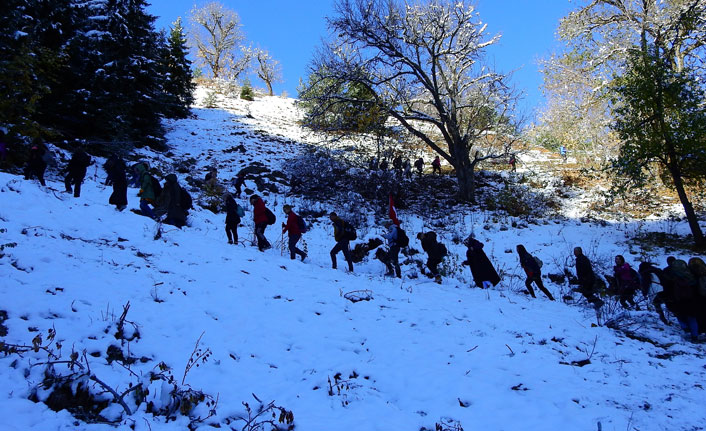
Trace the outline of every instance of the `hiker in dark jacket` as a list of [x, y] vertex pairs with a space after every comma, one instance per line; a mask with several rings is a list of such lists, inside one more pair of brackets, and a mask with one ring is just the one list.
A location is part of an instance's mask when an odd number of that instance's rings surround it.
[[394, 171], [397, 178], [400, 179], [402, 178], [403, 170], [403, 161], [401, 156], [396, 156], [393, 160], [392, 162]]
[[186, 211], [182, 208], [181, 199], [182, 193], [175, 174], [169, 174], [166, 177], [164, 186], [157, 201], [154, 213], [158, 218], [165, 214], [167, 215], [163, 222], [180, 228], [186, 225]]
[[299, 217], [292, 209], [291, 205], [284, 205], [283, 208], [284, 213], [287, 214], [287, 222], [282, 224], [282, 233], [288, 233], [288, 242], [290, 254], [290, 259], [294, 260], [297, 254], [301, 257], [302, 263], [307, 256], [306, 253], [296, 247], [296, 245], [301, 238], [302, 234], [299, 224]]
[[690, 332], [692, 339], [697, 339], [699, 332], [699, 318], [703, 313], [703, 301], [698, 294], [698, 282], [695, 276], [690, 270], [686, 261], [671, 256], [667, 258], [668, 266], [662, 271], [673, 287], [672, 294], [677, 312], [675, 314], [681, 327], [685, 331]]
[[476, 286], [482, 288], [489, 288], [496, 285], [500, 282], [500, 278], [489, 259], [483, 250], [484, 244], [470, 236], [464, 242], [467, 247], [466, 260], [462, 263], [469, 266]]
[[399, 260], [400, 245], [398, 244], [399, 230], [399, 226], [391, 221], [387, 221], [385, 225], [388, 229], [388, 233], [382, 236], [386, 239], [389, 249], [386, 257], [383, 262], [387, 268], [386, 276], [390, 276], [394, 275], [398, 278], [401, 278], [401, 270]]
[[520, 244], [516, 248], [518, 254], [520, 259], [520, 263], [527, 276], [525, 284], [530, 294], [533, 298], [536, 298], [532, 285], [533, 281], [541, 291], [553, 302], [554, 298], [548, 290], [544, 287], [541, 277], [541, 269], [534, 257], [527, 252], [524, 246]]
[[590, 261], [583, 253], [581, 247], [574, 247], [574, 255], [576, 259], [576, 275], [578, 280], [579, 288], [575, 290], [580, 293], [586, 298], [588, 302], [594, 305], [594, 307], [599, 308], [605, 303], [596, 296], [596, 290], [597, 280]]
[[8, 152], [7, 146], [6, 136], [3, 130], [0, 130], [0, 163], [4, 163], [6, 161]]
[[237, 203], [230, 193], [225, 193], [224, 198], [226, 211], [225, 228], [229, 244], [238, 244], [238, 235], [237, 228], [241, 221], [241, 215], [244, 214], [244, 210]]
[[697, 292], [702, 299], [706, 297], [706, 264], [701, 258], [697, 257], [693, 257], [688, 261], [688, 266], [693, 275], [696, 279], [697, 285]]
[[64, 181], [66, 192], [71, 193], [73, 188], [74, 197], [80, 197], [81, 185], [85, 177], [87, 168], [91, 163], [91, 158], [86, 152], [79, 148], [73, 154], [66, 168], [67, 174]]
[[332, 262], [332, 268], [337, 269], [337, 263], [336, 256], [338, 252], [343, 252], [344, 257], [348, 265], [349, 272], [353, 272], [353, 264], [350, 252], [350, 241], [345, 232], [345, 222], [335, 212], [331, 212], [329, 217], [334, 227], [334, 238], [337, 244], [331, 249], [330, 254]]
[[108, 202], [116, 207], [120, 212], [128, 205], [127, 196], [127, 188], [126, 167], [123, 160], [113, 154], [106, 162], [103, 166], [107, 174], [106, 184], [112, 184], [113, 190]]
[[113, 183], [111, 175], [112, 170], [119, 158], [113, 153], [106, 161], [103, 165], [103, 168], [106, 173], [106, 177], [104, 185], [109, 186]]
[[425, 233], [418, 233], [416, 238], [420, 239], [423, 250], [427, 253], [428, 257], [426, 264], [430, 272], [430, 276], [435, 279], [436, 283], [441, 283], [441, 277], [439, 273], [438, 266], [442, 261], [444, 256], [447, 254], [446, 247], [437, 241], [437, 236], [435, 232], [430, 231]]
[[242, 192], [242, 190], [241, 189], [244, 183], [245, 179], [245, 173], [241, 172], [239, 172], [236, 177], [233, 181], [236, 192], [236, 195], [239, 199]]
[[414, 167], [415, 167], [417, 171], [419, 176], [421, 177], [423, 173], [424, 161], [422, 157], [419, 157], [414, 163]]
[[44, 174], [46, 170], [47, 164], [44, 158], [47, 149], [43, 142], [37, 138], [33, 142], [33, 144], [30, 150], [29, 157], [24, 173], [26, 180], [30, 180], [33, 176], [36, 176], [42, 186], [45, 186]]
[[253, 195], [248, 199], [253, 206], [253, 213], [255, 228], [255, 233], [257, 240], [258, 250], [263, 251], [272, 247], [265, 236], [265, 230], [268, 225], [268, 221], [267, 210], [264, 201], [257, 195]]

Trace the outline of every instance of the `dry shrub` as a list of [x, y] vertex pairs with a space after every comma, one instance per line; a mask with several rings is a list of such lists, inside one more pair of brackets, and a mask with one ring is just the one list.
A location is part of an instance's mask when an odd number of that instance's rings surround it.
[[486, 209], [491, 211], [502, 210], [512, 217], [527, 217], [532, 216], [539, 217], [546, 213], [549, 208], [557, 209], [559, 203], [551, 199], [547, 198], [544, 194], [532, 192], [526, 186], [509, 186], [500, 190], [493, 194], [486, 196], [484, 204]]

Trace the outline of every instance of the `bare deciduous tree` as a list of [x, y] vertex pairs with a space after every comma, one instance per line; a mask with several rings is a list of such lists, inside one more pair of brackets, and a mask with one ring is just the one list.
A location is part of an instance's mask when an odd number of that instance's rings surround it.
[[273, 96], [272, 84], [276, 82], [280, 82], [282, 76], [280, 63], [270, 55], [268, 51], [259, 48], [254, 50], [253, 57], [257, 62], [256, 75], [266, 84], [269, 96]]
[[[482, 61], [485, 49], [499, 40], [499, 36], [489, 37], [474, 8], [461, 2], [434, 0], [424, 4], [403, 0], [339, 0], [335, 6], [336, 16], [329, 19], [329, 27], [338, 37], [323, 47], [312, 65], [312, 75], [322, 80], [359, 84], [369, 88], [375, 96], [372, 100], [361, 100], [356, 102], [385, 107], [387, 114], [396, 120], [410, 133], [422, 141], [451, 164], [455, 169], [459, 187], [459, 198], [466, 200], [475, 200], [474, 169], [479, 162], [507, 154], [508, 132], [513, 130], [510, 116], [516, 97], [507, 84], [507, 75], [494, 72]], [[347, 103], [340, 94], [315, 94], [314, 115], [319, 105], [321, 115], [337, 101], [331, 98], [338, 97], [340, 102]]]
[[242, 48], [241, 44], [245, 38], [241, 29], [240, 18], [236, 12], [227, 8], [218, 2], [210, 2], [199, 8], [194, 7], [191, 12], [190, 19], [192, 30], [190, 36], [191, 42], [195, 49], [199, 63], [209, 69], [213, 78], [223, 78], [234, 79], [247, 68], [249, 61], [247, 50]]

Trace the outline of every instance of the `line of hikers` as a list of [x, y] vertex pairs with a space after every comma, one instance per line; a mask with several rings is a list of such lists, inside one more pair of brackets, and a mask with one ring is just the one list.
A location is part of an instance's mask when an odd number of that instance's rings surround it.
[[[399, 155], [392, 159], [392, 169], [398, 179], [407, 178], [409, 181], [412, 177], [412, 165], [409, 158], [402, 159]], [[385, 172], [390, 168], [389, 164], [386, 158], [383, 158], [379, 161], [377, 157], [372, 157], [368, 163], [369, 170], [374, 172], [379, 170]], [[420, 177], [422, 176], [425, 162], [423, 158], [419, 157], [415, 161], [413, 165]], [[441, 174], [441, 162], [439, 156], [436, 156], [432, 163], [432, 174]]]
[[[139, 188], [140, 208], [142, 214], [156, 220], [165, 216], [163, 222], [180, 228], [185, 225], [188, 212], [193, 206], [191, 197], [187, 191], [179, 185], [175, 174], [167, 175], [163, 186], [149, 171], [149, 164], [145, 162], [138, 162], [130, 167], [131, 179], [129, 184]], [[127, 207], [128, 201], [127, 195], [128, 183], [127, 174], [128, 170], [123, 160], [116, 155], [111, 155], [103, 165], [106, 175], [105, 186], [112, 186], [113, 190], [108, 202], [116, 207], [120, 212]], [[87, 169], [93, 162], [91, 158], [83, 148], [79, 147], [74, 150], [70, 159], [65, 168], [59, 172], [64, 176], [65, 191], [73, 194], [76, 198], [80, 197], [81, 187], [87, 173]], [[56, 164], [54, 155], [41, 140], [36, 139], [32, 145], [24, 172], [25, 179], [29, 180], [36, 177], [42, 186], [46, 186], [44, 175], [48, 166]]]
[[[573, 290], [580, 293], [598, 310], [605, 303], [600, 297], [607, 294], [617, 296], [623, 308], [640, 310], [633, 296], [640, 290], [645, 298], [651, 298], [662, 320], [667, 323], [663, 306], [674, 314], [682, 327], [696, 340], [700, 332], [706, 332], [706, 265], [701, 258], [695, 257], [686, 262], [672, 257], [667, 258], [667, 267], [660, 269], [651, 263], [642, 262], [638, 272], [627, 263], [622, 255], [616, 255], [612, 275], [606, 275], [607, 284], [594, 273], [592, 265], [579, 246], [574, 251], [577, 276], [569, 281], [579, 286]], [[114, 187], [108, 202], [121, 211], [127, 206], [127, 184], [139, 187], [140, 211], [144, 215], [157, 220], [166, 215], [162, 221], [180, 228], [185, 225], [189, 209], [193, 208], [191, 196], [178, 182], [175, 174], [166, 175], [163, 187], [151, 173], [148, 162], [137, 162], [129, 168], [131, 179], [127, 179], [128, 170], [122, 159], [113, 155], [102, 165], [107, 174], [105, 184]], [[464, 242], [467, 248], [466, 259], [462, 264], [469, 266], [476, 286], [486, 288], [497, 285], [501, 279], [490, 260], [483, 250], [484, 244], [470, 235]], [[385, 222], [387, 233], [383, 235], [388, 248], [378, 248], [374, 256], [387, 267], [386, 276], [402, 277], [399, 259], [400, 250], [409, 245], [409, 238], [398, 222]], [[328, 216], [333, 226], [335, 245], [330, 251], [332, 268], [337, 269], [337, 256], [340, 251], [348, 265], [348, 271], [353, 271], [350, 241], [357, 239], [356, 228], [332, 211]], [[91, 157], [81, 148], [77, 148], [62, 172], [66, 191], [80, 197], [81, 185], [92, 162]], [[534, 284], [550, 300], [556, 300], [542, 282], [542, 261], [528, 252], [521, 243], [516, 248], [520, 264], [526, 275], [525, 285], [529, 294], [535, 298]], [[440, 284], [439, 266], [448, 252], [444, 244], [438, 241], [436, 232], [429, 231], [416, 234], [427, 257], [425, 274]], [[258, 194], [251, 194], [249, 201], [253, 208], [253, 217], [257, 247], [262, 252], [272, 246], [265, 236], [266, 227], [275, 224], [276, 217]], [[282, 234], [288, 233], [289, 257], [294, 260], [298, 256], [304, 261], [308, 254], [296, 246], [308, 228], [304, 219], [294, 212], [291, 205], [284, 205], [283, 210], [288, 219], [282, 225]], [[42, 141], [35, 141], [30, 150], [30, 155], [24, 173], [26, 179], [36, 178], [45, 187], [44, 174], [47, 166], [56, 163], [53, 154]], [[229, 244], [238, 244], [238, 227], [246, 212], [235, 200], [231, 193], [224, 193], [224, 206], [226, 211], [225, 228]], [[246, 174], [241, 171], [233, 180], [236, 197], [240, 197]], [[213, 167], [206, 176], [204, 183], [213, 186], [217, 183], [217, 173]], [[654, 274], [663, 288], [660, 292], [651, 292]]]
[[[675, 315], [682, 329], [689, 333], [693, 341], [697, 341], [699, 333], [706, 333], [706, 263], [699, 257], [692, 257], [688, 262], [671, 256], [667, 258], [667, 266], [661, 270], [652, 262], [641, 262], [637, 271], [627, 263], [622, 255], [616, 255], [612, 275], [605, 275], [608, 285], [594, 273], [590, 260], [584, 255], [580, 247], [575, 247], [574, 252], [576, 259], [576, 279], [570, 281], [579, 286], [573, 290], [580, 293], [598, 310], [604, 303], [600, 295], [613, 295], [618, 297], [621, 305], [626, 309], [633, 308], [639, 311], [639, 307], [634, 298], [637, 292], [641, 292], [644, 298], [652, 303], [664, 324], [669, 324], [664, 312], [663, 305]], [[662, 289], [657, 291], [653, 286], [656, 277]]]

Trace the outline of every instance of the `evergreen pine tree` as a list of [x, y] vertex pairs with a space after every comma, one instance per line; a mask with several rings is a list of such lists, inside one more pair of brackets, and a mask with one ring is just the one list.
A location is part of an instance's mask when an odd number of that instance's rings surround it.
[[3, 30], [0, 34], [0, 127], [7, 129], [10, 136], [38, 136], [49, 131], [35, 120], [40, 103], [51, 91], [51, 84], [55, 79], [56, 70], [60, 67], [61, 60], [57, 51], [48, 47], [42, 46], [37, 36], [37, 13], [39, 6], [37, 0], [7, 0], [0, 16], [0, 26]]
[[114, 137], [158, 148], [164, 144], [164, 132], [161, 122], [162, 79], [159, 73], [159, 60], [158, 35], [154, 29], [155, 17], [145, 13], [146, 0], [107, 0], [107, 30], [111, 37], [103, 39], [103, 51], [105, 58], [106, 87], [103, 89], [108, 97], [109, 108], [105, 111], [111, 115], [104, 120], [110, 125], [108, 129], [114, 133]]
[[172, 118], [185, 118], [189, 114], [191, 106], [194, 100], [193, 93], [195, 86], [191, 69], [191, 61], [187, 58], [188, 52], [184, 30], [179, 17], [170, 31], [166, 46], [163, 50], [162, 57], [164, 82], [163, 86], [165, 102], [164, 101], [165, 116]]
[[40, 46], [55, 53], [58, 61], [54, 63], [54, 68], [49, 73], [50, 91], [40, 100], [36, 117], [37, 121], [54, 132], [56, 136], [65, 135], [64, 131], [76, 115], [75, 107], [70, 102], [74, 84], [78, 80], [71, 66], [70, 47], [72, 39], [76, 36], [78, 29], [81, 24], [79, 10], [75, 7], [75, 0], [36, 0], [34, 8], [34, 39]]

